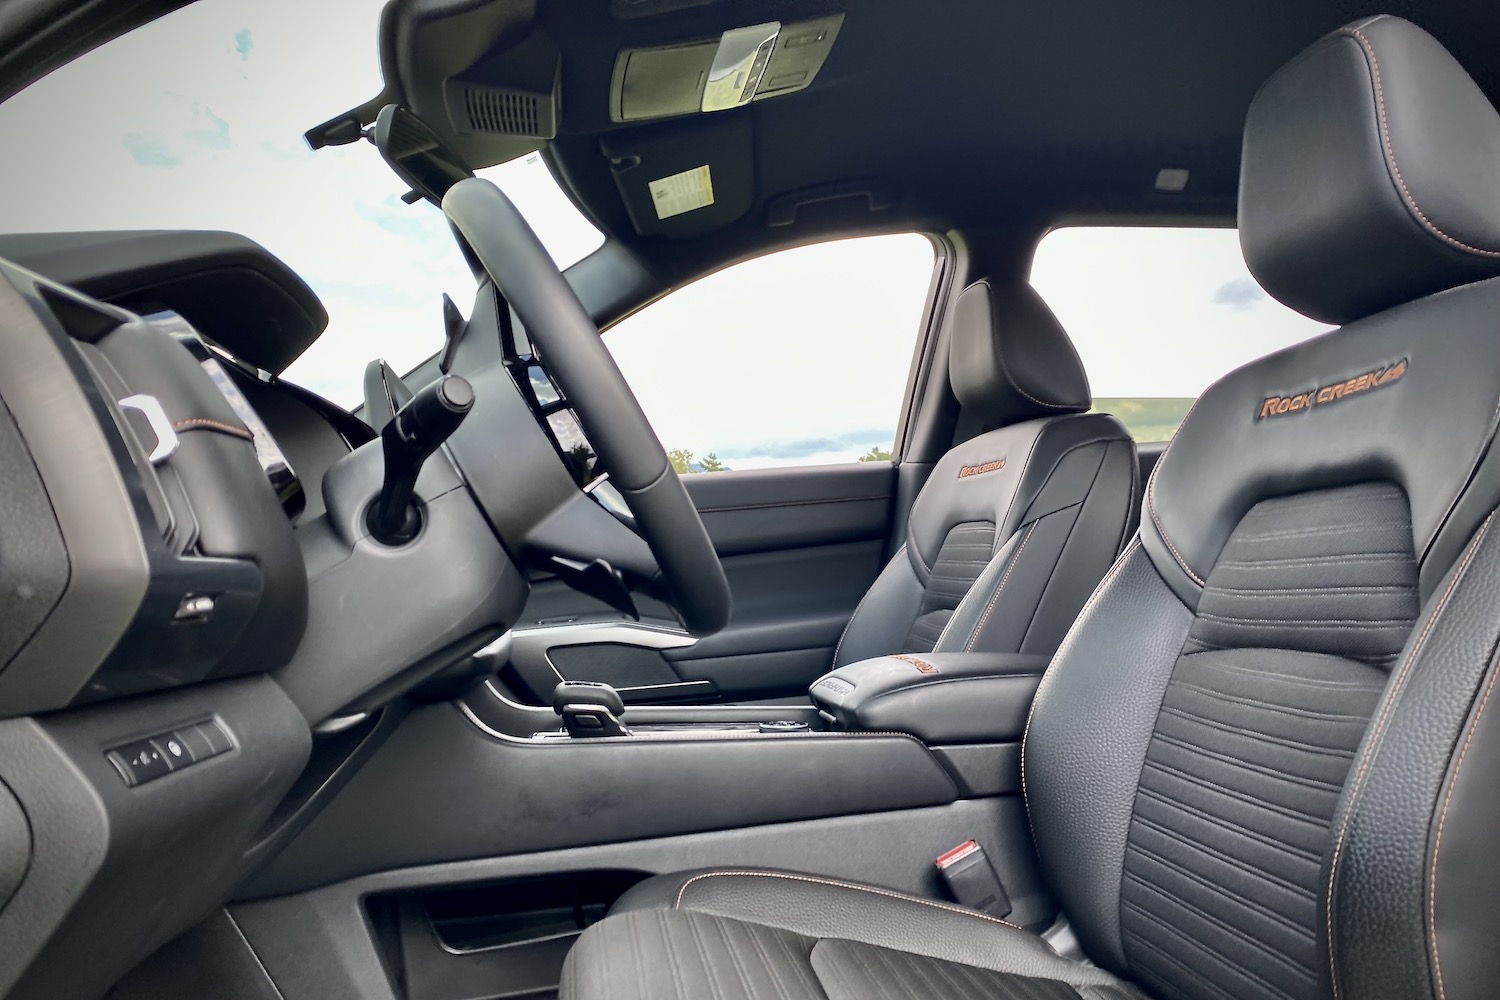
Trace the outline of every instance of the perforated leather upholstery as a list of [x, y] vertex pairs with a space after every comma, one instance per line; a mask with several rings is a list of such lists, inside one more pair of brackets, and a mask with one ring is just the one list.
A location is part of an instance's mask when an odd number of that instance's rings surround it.
[[[1406, 22], [1376, 17], [1320, 41], [1265, 86], [1250, 113], [1240, 218], [1253, 266], [1313, 313], [1358, 318], [1338, 331], [1234, 371], [1204, 393], [1154, 472], [1140, 531], [1065, 636], [1037, 692], [1023, 749], [1024, 790], [1042, 874], [1093, 964], [1055, 963], [1036, 938], [1002, 925], [936, 926], [904, 905], [785, 894], [773, 876], [663, 876], [640, 885], [572, 954], [564, 1000], [648, 997], [663, 953], [615, 944], [626, 922], [685, 909], [800, 935], [813, 976], [825, 995], [996, 997], [1151, 996], [1169, 1000], [1467, 1000], [1494, 996], [1500, 977], [1499, 791], [1500, 729], [1492, 695], [1500, 675], [1500, 459], [1493, 442], [1500, 425], [1500, 278], [1474, 281], [1488, 266], [1435, 247], [1390, 159], [1390, 136], [1460, 135], [1449, 171], [1441, 149], [1423, 149], [1417, 201], [1443, 206], [1427, 222], [1462, 224], [1479, 240], [1500, 203], [1500, 174], [1471, 155], [1500, 131], [1500, 121], [1436, 43]], [[646, 978], [604, 994], [585, 983], [602, 962]], [[1296, 221], [1285, 216], [1303, 192], [1326, 192], [1347, 181], [1344, 192]], [[1458, 117], [1435, 125], [1401, 121], [1405, 113]], [[1374, 225], [1364, 243], [1347, 236]]]

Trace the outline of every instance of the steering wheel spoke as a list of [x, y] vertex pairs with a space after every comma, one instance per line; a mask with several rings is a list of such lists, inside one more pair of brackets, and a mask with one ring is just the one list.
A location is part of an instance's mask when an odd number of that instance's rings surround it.
[[[589, 565], [601, 559], [626, 583], [665, 592], [689, 632], [699, 636], [712, 634], [727, 624], [731, 610], [730, 592], [720, 561], [698, 513], [646, 417], [586, 311], [528, 224], [501, 190], [488, 180], [469, 178], [454, 185], [443, 198], [443, 210], [492, 281], [511, 304], [562, 394], [571, 404], [584, 433], [609, 476], [609, 487], [634, 517], [634, 531], [582, 492], [530, 531], [525, 547]], [[598, 517], [581, 513], [580, 503]]]

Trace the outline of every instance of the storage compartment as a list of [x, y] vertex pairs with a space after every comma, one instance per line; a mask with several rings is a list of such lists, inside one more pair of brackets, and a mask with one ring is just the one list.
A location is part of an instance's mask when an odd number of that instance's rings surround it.
[[601, 870], [375, 895], [365, 901], [367, 915], [393, 982], [404, 1000], [497, 1000], [502, 997], [535, 1000], [554, 996], [565, 956], [582, 930], [601, 919], [625, 891], [646, 877], [645, 872]]
[[822, 676], [808, 692], [826, 721], [852, 731], [897, 732], [915, 736], [928, 745], [995, 744], [1021, 740], [1037, 686], [1050, 660], [1047, 656], [1004, 653], [945, 653], [879, 657], [850, 664]]

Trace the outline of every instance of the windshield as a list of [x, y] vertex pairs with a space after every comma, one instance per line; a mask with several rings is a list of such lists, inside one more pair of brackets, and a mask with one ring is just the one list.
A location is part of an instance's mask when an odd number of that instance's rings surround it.
[[[368, 99], [382, 88], [377, 55], [377, 29], [382, 0], [199, 0], [69, 63], [0, 106], [0, 132], [7, 136], [0, 172], [10, 194], [0, 206], [0, 233], [117, 229], [220, 229], [245, 234], [279, 256], [311, 285], [330, 313], [329, 329], [284, 375], [346, 407], [360, 402], [363, 366], [379, 356], [404, 373], [437, 351], [442, 343], [441, 295], [448, 292], [467, 314], [476, 285], [439, 210], [430, 204], [403, 204], [404, 187], [369, 143], [309, 151], [302, 132]], [[539, 156], [533, 155], [479, 173], [507, 190], [561, 268], [596, 250], [603, 239], [563, 194]]]

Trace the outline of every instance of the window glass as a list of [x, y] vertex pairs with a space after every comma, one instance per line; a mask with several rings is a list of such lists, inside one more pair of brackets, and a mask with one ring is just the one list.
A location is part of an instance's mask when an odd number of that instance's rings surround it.
[[1269, 297], [1248, 273], [1234, 229], [1079, 227], [1054, 230], [1043, 239], [1036, 252], [1030, 280], [1072, 337], [1089, 376], [1096, 409], [1115, 414], [1139, 441], [1169, 440], [1197, 396], [1221, 376], [1247, 362], [1332, 329], [1299, 314]]
[[783, 251], [732, 266], [675, 291], [611, 328], [604, 338], [679, 471], [696, 472], [864, 461], [889, 461], [911, 361], [935, 264], [933, 244], [922, 235], [900, 234], [837, 241]]
[[[359, 402], [364, 363], [380, 356], [404, 373], [442, 346], [441, 295], [447, 291], [467, 313], [476, 285], [439, 210], [429, 204], [403, 205], [404, 187], [368, 142], [310, 151], [302, 132], [380, 92], [377, 31], [383, 0], [199, 0], [87, 53], [0, 105], [0, 131], [8, 137], [2, 170], [12, 196], [0, 201], [0, 233], [126, 229], [219, 229], [245, 234], [284, 260], [311, 285], [331, 315], [328, 330], [285, 375], [345, 406]], [[561, 267], [569, 265], [599, 246], [603, 239], [563, 195], [540, 157], [533, 155], [481, 172], [507, 191]]]

